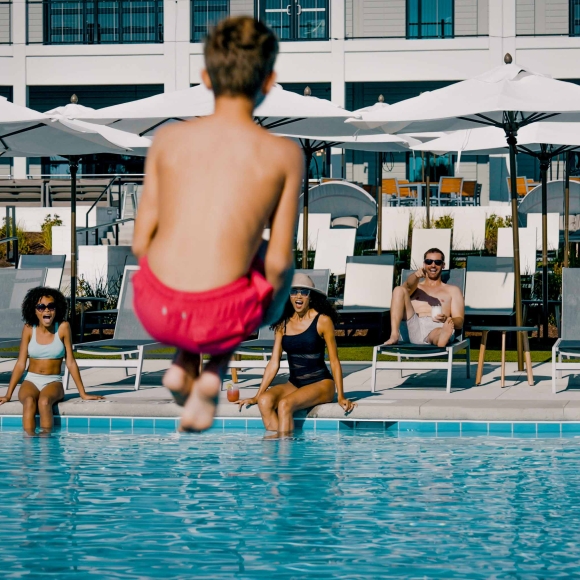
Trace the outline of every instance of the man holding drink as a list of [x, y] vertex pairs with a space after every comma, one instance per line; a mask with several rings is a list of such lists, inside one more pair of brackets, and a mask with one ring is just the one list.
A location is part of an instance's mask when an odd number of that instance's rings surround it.
[[[423, 266], [413, 273], [399, 286], [394, 289], [391, 304], [391, 335], [385, 344], [393, 345], [401, 341], [416, 344], [430, 344], [441, 347], [446, 346], [454, 340], [455, 330], [462, 328], [464, 320], [464, 299], [461, 291], [457, 286], [445, 284], [440, 277], [445, 265], [445, 257], [442, 251], [433, 247], [425, 253]], [[406, 325], [400, 326], [404, 320]]]

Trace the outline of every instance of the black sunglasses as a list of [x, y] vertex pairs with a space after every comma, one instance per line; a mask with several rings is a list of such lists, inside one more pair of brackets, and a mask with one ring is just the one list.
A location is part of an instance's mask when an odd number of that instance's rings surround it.
[[425, 259], [424, 262], [427, 265], [432, 265], [433, 263], [438, 266], [442, 266], [444, 263], [444, 261], [439, 259]]
[[290, 293], [291, 296], [296, 296], [297, 294], [301, 294], [302, 296], [307, 297], [310, 295], [311, 291], [309, 288], [291, 288]]
[[56, 306], [54, 302], [53, 303], [45, 304], [40, 303], [36, 305], [36, 310], [40, 312], [44, 312], [46, 310], [52, 311], [56, 310]]

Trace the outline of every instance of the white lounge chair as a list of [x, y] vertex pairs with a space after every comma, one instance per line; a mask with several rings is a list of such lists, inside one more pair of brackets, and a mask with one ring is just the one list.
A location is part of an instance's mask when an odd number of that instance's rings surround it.
[[51, 288], [60, 289], [66, 259], [66, 255], [20, 255], [18, 268], [23, 269], [33, 269], [46, 268], [46, 277], [44, 285]]
[[314, 269], [329, 269], [331, 273], [337, 276], [346, 274], [346, 258], [354, 254], [356, 234], [356, 230], [351, 228], [346, 229], [341, 229], [319, 230], [317, 247], [314, 262]]
[[[137, 318], [133, 309], [133, 292], [132, 277], [139, 270], [139, 266], [125, 266], [124, 273], [117, 308], [118, 312], [113, 339], [100, 340], [93, 342], [73, 345], [73, 350], [79, 353], [106, 357], [121, 356], [120, 360], [107, 358], [101, 359], [77, 359], [78, 368], [125, 368], [128, 374], [128, 369], [133, 368], [136, 372], [134, 389], [138, 390], [140, 386], [144, 357], [147, 351], [160, 347], [161, 345], [149, 336]], [[67, 368], [63, 381], [64, 389], [68, 390], [69, 373]]]
[[408, 245], [409, 228], [410, 218], [410, 211], [407, 209], [383, 207], [382, 210], [382, 228], [381, 226], [382, 236], [381, 245], [382, 251], [398, 251], [406, 249]]
[[[329, 230], [331, 225], [331, 213], [308, 213], [308, 250], [317, 250], [317, 245], [318, 235], [320, 230]], [[296, 242], [298, 251], [301, 251], [303, 243], [303, 212], [299, 216]]]
[[451, 229], [414, 229], [413, 233], [411, 253], [411, 268], [416, 270], [424, 264], [424, 255], [426, 251], [432, 248], [437, 248], [444, 253], [446, 262], [445, 267], [446, 270], [450, 269]]
[[19, 348], [23, 324], [21, 310], [23, 300], [27, 292], [31, 289], [45, 284], [47, 272], [45, 268], [29, 269], [23, 269], [1, 268], [0, 273], [0, 348]]
[[[548, 213], [547, 215], [548, 251], [559, 251], [560, 238], [559, 233], [560, 218], [558, 213]], [[542, 214], [538, 213], [527, 213], [527, 228], [535, 228], [537, 231], [537, 243], [536, 247], [537, 251], [542, 251]]]
[[459, 209], [455, 209], [453, 213], [454, 220], [452, 238], [452, 250], [461, 252], [478, 251], [484, 249], [485, 245], [485, 229], [486, 221], [485, 214], [472, 208], [468, 208], [468, 210]]
[[[417, 345], [409, 343], [401, 343], [394, 345], [378, 345], [374, 347], [371, 371], [371, 393], [376, 391], [376, 378], [378, 370], [431, 370], [439, 369], [447, 371], [446, 392], [451, 393], [451, 387], [454, 355], [458, 352], [466, 350], [466, 377], [470, 379], [470, 344], [469, 339], [464, 339], [462, 331], [457, 334], [454, 342], [450, 345], [445, 347], [438, 347], [431, 345]], [[444, 273], [443, 278], [445, 282], [459, 286], [463, 292], [465, 285], [465, 269], [454, 269]], [[379, 361], [377, 357], [381, 354], [398, 357], [396, 361]], [[401, 275], [404, 281], [412, 271], [404, 269]], [[447, 360], [441, 362], [436, 362], [424, 359], [442, 358]]]
[[562, 379], [562, 372], [580, 371], [580, 362], [563, 362], [564, 357], [580, 359], [580, 304], [578, 290], [580, 286], [580, 268], [563, 268], [562, 273], [562, 323], [561, 336], [552, 347], [552, 392], [556, 395], [557, 379]]
[[[533, 227], [519, 228], [520, 258], [520, 272], [522, 276], [535, 274], [537, 267], [537, 230]], [[513, 258], [513, 228], [498, 228], [497, 257]]]

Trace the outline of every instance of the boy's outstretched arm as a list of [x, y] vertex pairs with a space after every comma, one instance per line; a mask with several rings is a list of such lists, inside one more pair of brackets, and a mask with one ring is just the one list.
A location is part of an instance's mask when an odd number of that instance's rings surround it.
[[142, 194], [136, 217], [132, 248], [133, 254], [140, 259], [145, 255], [154, 236], [158, 225], [158, 186], [157, 163], [158, 149], [155, 145], [155, 140], [148, 153], [145, 165], [145, 177]]
[[293, 245], [297, 218], [299, 197], [304, 171], [304, 159], [301, 149], [294, 143], [286, 140], [281, 152], [284, 160], [285, 176], [281, 196], [272, 216], [270, 238], [264, 263], [266, 279], [274, 288], [273, 300], [264, 320], [264, 324], [271, 324], [277, 321], [280, 317], [288, 297], [294, 269], [294, 258]]

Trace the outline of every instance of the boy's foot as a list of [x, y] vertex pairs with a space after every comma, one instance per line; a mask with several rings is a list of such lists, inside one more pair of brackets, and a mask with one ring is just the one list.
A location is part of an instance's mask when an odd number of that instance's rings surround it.
[[217, 374], [205, 371], [194, 382], [190, 395], [185, 405], [180, 425], [180, 431], [203, 431], [208, 429], [212, 426], [219, 398], [219, 394], [222, 384], [222, 380]]
[[399, 336], [398, 334], [396, 335], [391, 335], [391, 337], [383, 344], [388, 345], [393, 345], [398, 343], [399, 341]]
[[450, 317], [443, 323], [443, 327], [441, 329], [437, 343], [437, 346], [441, 347], [445, 347], [448, 343], [450, 338], [454, 331], [454, 326], [452, 318]]
[[180, 406], [184, 406], [191, 392], [194, 379], [180, 366], [174, 363], [166, 372], [163, 378], [162, 383], [171, 393], [176, 404]]

